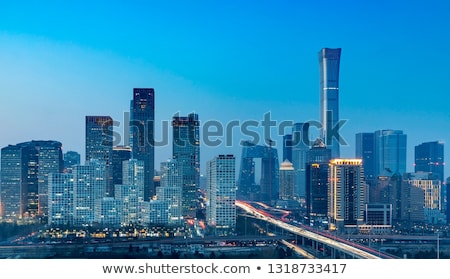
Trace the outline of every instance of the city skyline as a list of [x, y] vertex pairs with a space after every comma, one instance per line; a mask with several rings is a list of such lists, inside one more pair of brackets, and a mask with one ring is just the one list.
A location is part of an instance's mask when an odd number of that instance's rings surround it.
[[[355, 157], [354, 134], [385, 129], [402, 130], [407, 136], [407, 171], [413, 171], [414, 147], [424, 142], [442, 140], [449, 143], [450, 133], [445, 93], [450, 91], [446, 79], [449, 75], [450, 56], [444, 50], [450, 46], [448, 38], [441, 36], [450, 25], [446, 16], [449, 6], [443, 1], [432, 5], [406, 2], [340, 6], [336, 3], [303, 5], [286, 1], [276, 4], [263, 2], [257, 7], [236, 3], [226, 6], [208, 3], [192, 7], [182, 3], [171, 9], [164, 4], [117, 7], [113, 5], [106, 7], [94, 6], [87, 10], [80, 6], [63, 7], [6, 5], [0, 14], [0, 48], [1, 73], [4, 78], [0, 84], [3, 131], [0, 141], [1, 147], [33, 140], [56, 140], [63, 143], [64, 152], [75, 150], [84, 158], [84, 118], [88, 115], [108, 115], [124, 124], [124, 115], [129, 109], [129, 100], [133, 87], [155, 88], [155, 137], [161, 136], [161, 120], [169, 121], [174, 114], [198, 113], [200, 124], [213, 119], [225, 124], [237, 119], [262, 121], [265, 113], [270, 112], [274, 120], [300, 122], [319, 119], [319, 68], [316, 52], [325, 47], [342, 48], [340, 79], [340, 118], [348, 120], [341, 132], [350, 145], [341, 147], [342, 158]], [[203, 174], [208, 160], [219, 154], [241, 154], [241, 147], [236, 144], [241, 138], [237, 134], [232, 147], [202, 148], [201, 169]], [[171, 144], [155, 150], [155, 166], [171, 157]], [[318, 22], [313, 18], [320, 11], [338, 21], [331, 31], [327, 29], [329, 22]], [[99, 19], [108, 14], [120, 15], [126, 26], [107, 20], [101, 24]], [[133, 14], [154, 11], [148, 23]], [[86, 21], [76, 24], [75, 17], [82, 12]], [[44, 19], [34, 23], [34, 14], [40, 11]], [[282, 149], [282, 139], [276, 137], [278, 151]], [[381, 13], [385, 22], [376, 24]], [[169, 21], [163, 15], [169, 12], [172, 16]], [[228, 21], [228, 13], [235, 15], [232, 21]], [[444, 177], [450, 175], [447, 163]], [[61, 26], [52, 25], [56, 19]], [[150, 39], [144, 37], [149, 29]], [[28, 19], [20, 23], [16, 18]], [[450, 158], [446, 148], [444, 157]]]

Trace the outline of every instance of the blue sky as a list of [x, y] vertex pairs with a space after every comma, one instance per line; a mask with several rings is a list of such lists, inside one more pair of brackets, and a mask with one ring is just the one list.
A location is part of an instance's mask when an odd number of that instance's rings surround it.
[[[65, 151], [75, 150], [84, 155], [84, 115], [109, 115], [120, 122], [128, 109], [133, 87], [154, 87], [156, 96], [157, 137], [161, 137], [161, 121], [170, 119], [178, 111], [182, 116], [192, 112], [198, 113], [201, 121], [216, 120], [225, 124], [233, 120], [262, 120], [265, 113], [270, 112], [273, 120], [301, 122], [319, 119], [319, 74], [317, 53], [322, 47], [342, 48], [340, 84], [340, 118], [349, 120], [341, 132], [349, 145], [341, 148], [342, 157], [354, 157], [354, 137], [357, 132], [372, 132], [379, 129], [401, 129], [408, 135], [408, 165], [411, 172], [414, 158], [414, 146], [427, 141], [443, 140], [446, 144], [444, 157], [449, 158], [450, 126], [449, 107], [450, 81], [450, 2], [445, 1], [113, 1], [1, 1], [0, 6], [0, 113], [1, 121], [0, 146], [36, 139], [53, 139], [63, 142]], [[225, 153], [241, 154], [238, 144], [240, 136], [236, 131], [232, 147], [201, 148], [202, 166], [215, 155]], [[170, 157], [171, 149], [170, 145], [156, 149], [156, 165]], [[448, 163], [445, 176], [450, 175]]]

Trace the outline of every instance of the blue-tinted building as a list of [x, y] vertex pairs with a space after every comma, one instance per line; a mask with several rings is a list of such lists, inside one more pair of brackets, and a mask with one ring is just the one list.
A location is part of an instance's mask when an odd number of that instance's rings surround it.
[[375, 178], [375, 144], [374, 139], [375, 141], [374, 133], [357, 133], [356, 136], [355, 153], [355, 157], [362, 159], [362, 163], [364, 168], [364, 172], [366, 181], [370, 183]]
[[182, 177], [182, 208], [183, 216], [188, 217], [195, 217], [198, 206], [198, 192], [200, 184], [200, 133], [199, 129], [200, 123], [197, 114], [191, 113], [186, 117], [175, 115], [172, 120], [173, 136], [173, 157], [177, 162], [179, 167], [179, 171]]
[[[243, 199], [268, 202], [274, 201], [278, 198], [279, 184], [279, 162], [277, 149], [269, 146], [256, 145], [248, 141], [244, 141], [243, 143], [240, 168], [238, 183], [238, 196]], [[260, 184], [256, 184], [255, 177], [255, 165], [254, 158], [261, 158], [261, 177]]]
[[114, 196], [114, 190], [112, 168], [112, 160], [113, 146], [112, 129], [113, 121], [110, 116], [85, 116], [85, 150], [86, 162], [93, 160], [100, 160], [105, 163], [106, 179], [106, 196]]
[[415, 172], [426, 172], [432, 174], [433, 178], [441, 181], [441, 183], [445, 183], [444, 178], [444, 141], [434, 141], [432, 142], [425, 142], [415, 146]]
[[133, 88], [133, 99], [131, 100], [130, 111], [130, 143], [132, 150], [132, 158], [139, 160], [144, 162], [145, 179], [144, 198], [146, 202], [151, 199], [155, 193], [154, 183], [153, 181], [155, 169], [154, 168], [154, 131], [155, 109], [155, 93], [153, 88]]
[[321, 130], [321, 136], [326, 144], [331, 150], [332, 158], [339, 158], [340, 154], [339, 141], [330, 133], [339, 121], [339, 72], [340, 66], [341, 48], [323, 48], [319, 53], [320, 85], [320, 121], [323, 126]]
[[407, 143], [407, 136], [400, 130], [388, 130], [381, 130], [375, 131], [374, 135], [375, 151], [375, 176], [386, 175], [390, 176], [395, 173], [399, 173], [401, 175], [406, 173], [406, 165]]

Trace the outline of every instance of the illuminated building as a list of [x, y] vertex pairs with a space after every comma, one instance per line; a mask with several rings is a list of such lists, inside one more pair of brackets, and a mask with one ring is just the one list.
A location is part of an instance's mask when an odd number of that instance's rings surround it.
[[339, 121], [339, 72], [340, 64], [341, 48], [324, 48], [319, 52], [320, 84], [320, 121], [322, 125], [321, 136], [325, 143], [331, 150], [332, 158], [340, 158], [340, 153], [339, 142], [333, 136], [331, 132], [338, 123]]
[[328, 209], [328, 215], [330, 228], [342, 231], [345, 229], [355, 229], [364, 222], [364, 211], [366, 202], [365, 191], [364, 173], [361, 159], [332, 159], [329, 164]]
[[198, 205], [198, 192], [200, 184], [200, 140], [198, 114], [192, 113], [186, 117], [178, 116], [179, 115], [174, 116], [172, 121], [173, 133], [173, 157], [178, 163], [179, 169], [182, 179], [182, 215], [190, 219], [196, 217], [196, 212]]
[[286, 159], [281, 165], [280, 167], [279, 174], [280, 181], [279, 186], [280, 190], [279, 191], [279, 198], [283, 200], [290, 200], [294, 199], [294, 169], [293, 164]]
[[227, 235], [234, 234], [236, 225], [236, 192], [235, 169], [235, 157], [232, 155], [219, 155], [207, 162], [207, 201], [206, 212], [207, 224], [213, 230], [213, 234], [218, 235]]

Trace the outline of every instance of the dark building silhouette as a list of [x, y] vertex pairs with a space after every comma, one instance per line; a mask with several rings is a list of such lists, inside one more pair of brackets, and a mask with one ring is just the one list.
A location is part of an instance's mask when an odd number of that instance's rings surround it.
[[191, 112], [187, 117], [175, 115], [172, 120], [173, 136], [173, 159], [177, 160], [180, 168], [180, 172], [182, 176], [182, 213], [184, 217], [195, 217], [198, 204], [198, 192], [200, 185], [200, 138], [199, 129], [200, 123], [197, 114]]
[[322, 123], [321, 136], [325, 143], [331, 150], [332, 158], [340, 158], [340, 153], [339, 142], [332, 136], [331, 131], [339, 122], [339, 72], [340, 66], [341, 48], [322, 48], [318, 55], [319, 60], [320, 78], [320, 122]]
[[154, 182], [153, 184], [154, 170], [154, 131], [155, 109], [155, 93], [153, 88], [133, 88], [133, 99], [131, 100], [130, 111], [130, 143], [132, 150], [132, 158], [144, 162], [144, 200], [149, 201], [155, 193]]
[[328, 180], [329, 162], [331, 158], [331, 150], [327, 148], [325, 144], [319, 139], [317, 139], [307, 153], [306, 174], [306, 215], [311, 225], [320, 226], [320, 223], [327, 220], [328, 207]]
[[[238, 183], [238, 195], [240, 198], [258, 201], [270, 202], [278, 198], [279, 184], [279, 165], [277, 149], [270, 146], [266, 146], [256, 145], [248, 141], [243, 142], [240, 169]], [[255, 165], [254, 158], [261, 158], [261, 176], [260, 185], [257, 185], [255, 179]]]

